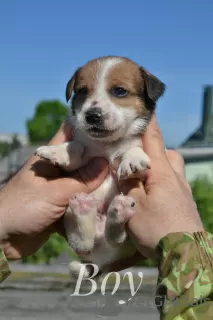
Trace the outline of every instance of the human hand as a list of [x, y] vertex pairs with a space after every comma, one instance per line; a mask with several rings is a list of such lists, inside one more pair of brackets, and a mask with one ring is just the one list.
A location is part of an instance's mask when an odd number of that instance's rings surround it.
[[185, 179], [184, 170], [184, 162], [182, 158], [176, 151], [169, 150], [165, 153], [165, 148], [161, 133], [156, 120], [156, 117], [154, 116], [145, 133], [143, 139], [144, 150], [151, 159], [151, 169], [144, 172], [144, 183], [138, 180], [124, 180], [120, 182], [120, 190], [125, 194], [132, 196], [136, 201], [136, 212], [127, 225], [132, 239], [137, 248], [141, 254], [149, 258], [156, 258], [156, 254], [155, 250], [160, 239], [170, 233], [179, 232], [187, 232], [191, 233], [203, 230], [203, 226], [198, 213], [196, 205], [193, 199], [190, 187]]
[[[38, 250], [48, 239], [51, 234], [55, 232], [63, 232], [61, 220], [68, 204], [69, 200], [75, 193], [82, 192], [89, 193], [96, 189], [104, 180], [108, 172], [108, 165], [106, 161], [102, 159], [92, 160], [88, 165], [69, 176], [63, 177], [61, 175], [60, 169], [50, 163], [50, 162], [43, 160], [36, 156], [32, 156], [23, 167], [4, 187], [0, 192], [0, 247], [3, 249], [7, 259], [12, 260], [19, 259], [32, 254]], [[71, 140], [72, 133], [67, 124], [64, 123], [50, 144], [59, 144]]]

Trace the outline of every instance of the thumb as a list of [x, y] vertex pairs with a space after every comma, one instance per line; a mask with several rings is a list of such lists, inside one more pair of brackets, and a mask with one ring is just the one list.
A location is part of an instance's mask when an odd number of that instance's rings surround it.
[[166, 150], [167, 157], [174, 171], [182, 177], [185, 178], [185, 174], [184, 161], [182, 157], [179, 153], [174, 150]]
[[92, 158], [87, 165], [81, 168], [75, 172], [72, 176], [75, 180], [75, 188], [73, 184], [73, 188], [74, 187], [76, 192], [82, 192], [89, 193], [97, 189], [102, 183], [105, 179], [109, 171], [108, 163], [105, 159], [101, 158]]
[[154, 114], [144, 134], [142, 139], [143, 141], [144, 151], [147, 153], [151, 160], [151, 167], [153, 168], [152, 164], [153, 165], [159, 169], [159, 163], [167, 161], [168, 163], [165, 151], [165, 147], [162, 134], [156, 118], [156, 115]]
[[167, 157], [169, 161], [169, 162], [173, 169], [185, 185], [192, 195], [192, 191], [190, 185], [187, 180], [185, 175], [184, 160], [180, 154], [174, 150], [167, 150]]

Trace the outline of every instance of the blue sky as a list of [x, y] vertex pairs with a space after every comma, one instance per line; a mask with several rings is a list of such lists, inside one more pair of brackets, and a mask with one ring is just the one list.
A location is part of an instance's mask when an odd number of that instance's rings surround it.
[[25, 120], [33, 115], [35, 105], [42, 99], [59, 99], [65, 102], [65, 87], [68, 80], [76, 68], [93, 58], [108, 54], [127, 56], [145, 67], [167, 84], [167, 90], [165, 95], [158, 104], [158, 118], [166, 143], [170, 145], [177, 145], [198, 126], [200, 121], [203, 85], [213, 84], [213, 0], [185, 0], [173, 1], [169, 0], [153, 1], [142, 0], [118, 1], [109, 0], [105, 1], [89, 0], [78, 1], [62, 0], [58, 1], [42, 0], [31, 1], [27, 0], [18, 1], [0, 1], [0, 106], [1, 110], [0, 123], [0, 132], [9, 132], [26, 133]]

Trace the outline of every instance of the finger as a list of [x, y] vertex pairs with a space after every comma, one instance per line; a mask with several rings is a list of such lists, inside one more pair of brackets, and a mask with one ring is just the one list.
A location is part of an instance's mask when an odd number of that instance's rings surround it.
[[91, 192], [95, 190], [99, 187], [106, 177], [109, 171], [109, 168], [108, 163], [105, 159], [101, 158], [94, 158], [96, 159], [91, 159], [87, 165], [81, 168], [77, 171], [77, 175], [80, 177], [80, 181], [83, 182], [84, 188], [85, 188], [85, 192]]
[[145, 198], [146, 196], [146, 194], [142, 180], [138, 179], [128, 179], [126, 180], [120, 180], [118, 184], [119, 190], [121, 192], [125, 195], [130, 195], [136, 199], [138, 198], [138, 195], [140, 195], [140, 197]]
[[174, 150], [168, 150], [166, 151], [167, 157], [171, 165], [175, 172], [179, 174], [181, 176], [185, 178], [185, 174], [184, 161], [182, 157], [179, 153]]
[[52, 145], [56, 144], [60, 144], [71, 140], [73, 135], [73, 130], [70, 123], [69, 119], [65, 121], [64, 121], [61, 126], [57, 133], [56, 134], [52, 139], [49, 144]]
[[35, 235], [28, 235], [27, 238], [27, 242], [26, 239], [26, 235], [16, 235], [12, 241], [10, 241], [10, 245], [3, 245], [4, 252], [8, 260], [19, 260], [22, 258], [29, 256], [38, 251], [48, 240], [51, 234], [52, 233], [47, 230]]
[[192, 195], [191, 185], [187, 182], [185, 175], [184, 159], [183, 158], [179, 153], [174, 150], [168, 150], [166, 151], [169, 162], [171, 166], [176, 173], [187, 188]]
[[97, 189], [106, 178], [109, 171], [108, 163], [105, 159], [99, 158], [94, 158], [85, 166], [75, 172], [69, 177], [61, 179], [58, 182], [56, 179], [56, 190], [60, 190], [63, 194], [64, 199], [69, 199], [72, 195], [76, 193], [81, 192], [89, 193]]
[[159, 162], [159, 160], [167, 160], [165, 152], [165, 145], [163, 139], [162, 134], [157, 122], [156, 115], [154, 114], [146, 130], [142, 139], [143, 141], [144, 151], [148, 154], [151, 159], [151, 161], [155, 160]]
[[60, 219], [53, 224], [53, 232], [57, 232], [57, 233], [68, 241], [66, 232], [64, 224], [64, 216], [61, 216]]

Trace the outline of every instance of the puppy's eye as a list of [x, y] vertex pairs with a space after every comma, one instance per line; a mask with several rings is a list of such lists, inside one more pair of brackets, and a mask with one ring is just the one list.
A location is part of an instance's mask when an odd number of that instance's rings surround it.
[[79, 88], [76, 93], [80, 95], [87, 95], [88, 93], [88, 88], [86, 87], [81, 87], [83, 88]]
[[124, 97], [128, 94], [127, 90], [123, 89], [125, 88], [119, 87], [115, 87], [111, 89], [111, 93], [113, 96], [120, 97]]

